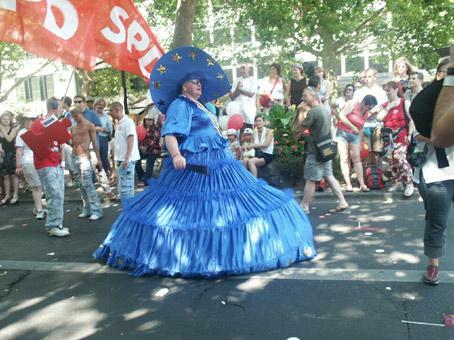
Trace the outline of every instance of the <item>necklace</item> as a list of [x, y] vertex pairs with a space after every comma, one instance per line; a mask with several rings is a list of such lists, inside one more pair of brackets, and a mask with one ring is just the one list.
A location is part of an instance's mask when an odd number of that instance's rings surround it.
[[197, 100], [195, 100], [191, 99], [184, 95], [181, 96], [183, 96], [194, 102], [197, 106], [197, 107], [203, 111], [207, 114], [211, 121], [213, 126], [217, 132], [222, 138], [223, 136], [216, 118], [210, 111]]

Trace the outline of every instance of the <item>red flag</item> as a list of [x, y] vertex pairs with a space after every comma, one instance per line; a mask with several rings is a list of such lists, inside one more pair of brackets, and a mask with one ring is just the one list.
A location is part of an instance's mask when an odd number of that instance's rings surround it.
[[0, 5], [0, 40], [20, 44], [25, 50], [50, 59], [59, 59], [68, 64], [88, 70], [94, 70], [96, 57], [103, 59], [115, 68], [137, 74], [148, 80], [152, 68], [157, 60], [164, 52], [156, 38], [140, 14], [130, 0], [109, 0], [100, 2], [89, 0], [56, 0], [38, 1], [16, 0], [4, 0]]

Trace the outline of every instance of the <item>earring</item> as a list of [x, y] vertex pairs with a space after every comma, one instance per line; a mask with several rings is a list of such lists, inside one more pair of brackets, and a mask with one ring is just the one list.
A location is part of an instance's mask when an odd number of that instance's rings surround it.
[[184, 87], [182, 88], [183, 92], [187, 92], [187, 88]]

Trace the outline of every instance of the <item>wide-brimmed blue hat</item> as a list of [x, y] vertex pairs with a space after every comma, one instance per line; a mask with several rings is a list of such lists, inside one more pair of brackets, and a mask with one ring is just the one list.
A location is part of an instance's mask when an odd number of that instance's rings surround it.
[[181, 88], [184, 82], [191, 80], [200, 80], [202, 87], [202, 94], [198, 101], [205, 103], [220, 97], [227, 93], [232, 88], [225, 73], [220, 66], [211, 56], [201, 49], [190, 46], [182, 46], [171, 50], [165, 54], [158, 60], [153, 69], [150, 76], [150, 91], [152, 99], [160, 111], [165, 113], [171, 102], [181, 94]]

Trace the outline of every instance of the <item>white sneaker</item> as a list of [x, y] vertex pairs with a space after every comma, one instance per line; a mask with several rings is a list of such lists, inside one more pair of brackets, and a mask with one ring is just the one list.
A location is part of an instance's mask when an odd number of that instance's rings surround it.
[[413, 195], [414, 191], [414, 186], [412, 182], [411, 184], [407, 185], [404, 192], [404, 196], [407, 197], [411, 197]]
[[70, 234], [68, 229], [66, 228], [61, 228], [61, 229], [57, 227], [53, 227], [48, 231], [50, 235], [58, 237], [64, 237], [69, 235]]
[[90, 214], [86, 212], [82, 212], [82, 213], [78, 215], [78, 218], [85, 218], [90, 216]]
[[95, 221], [100, 219], [104, 216], [95, 215], [97, 214], [92, 214], [89, 218], [90, 221]]
[[45, 215], [45, 211], [44, 210], [40, 210], [42, 211], [37, 212], [36, 217], [37, 220], [41, 220], [44, 219]]

